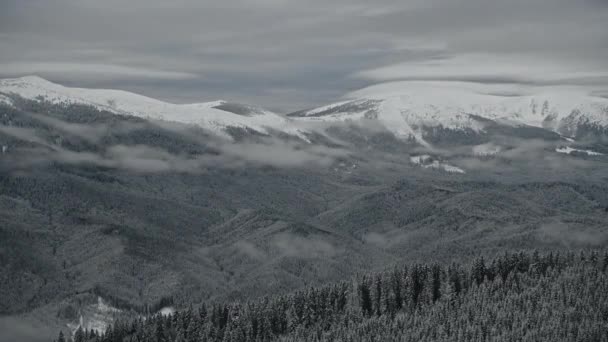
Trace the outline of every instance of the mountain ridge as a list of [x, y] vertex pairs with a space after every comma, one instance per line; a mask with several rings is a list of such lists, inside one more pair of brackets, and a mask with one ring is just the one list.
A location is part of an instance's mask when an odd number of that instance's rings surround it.
[[368, 119], [379, 121], [386, 128], [398, 137], [406, 139], [414, 138], [425, 146], [425, 137], [432, 128], [439, 128], [460, 131], [466, 130], [473, 134], [483, 132], [485, 128], [484, 120], [489, 120], [502, 125], [516, 127], [530, 126], [558, 133], [567, 137], [576, 137], [585, 134], [584, 127], [604, 131], [608, 130], [608, 99], [586, 95], [578, 90], [559, 88], [532, 93], [508, 94], [494, 94], [486, 92], [431, 82], [394, 82], [369, 87], [349, 94], [350, 99], [321, 107], [287, 114], [296, 121], [334, 123]]
[[24, 98], [32, 100], [44, 100], [56, 104], [80, 104], [89, 105], [99, 109], [122, 115], [128, 115], [150, 119], [197, 125], [221, 135], [226, 135], [226, 130], [230, 128], [237, 128], [255, 131], [262, 134], [268, 134], [272, 131], [276, 131], [301, 138], [305, 138], [304, 132], [290, 125], [288, 120], [275, 113], [251, 106], [241, 105], [222, 100], [209, 102], [186, 104], [175, 104], [165, 102], [141, 95], [121, 90], [105, 89], [73, 88], [60, 85], [46, 80], [37, 76], [24, 76], [26, 77], [0, 80], [0, 93], [5, 97], [15, 94]]

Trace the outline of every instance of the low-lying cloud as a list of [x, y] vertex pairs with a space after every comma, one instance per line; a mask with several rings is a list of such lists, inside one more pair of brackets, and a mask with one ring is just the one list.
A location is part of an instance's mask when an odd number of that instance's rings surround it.
[[8, 158], [12, 158], [12, 165], [19, 168], [33, 167], [50, 162], [56, 162], [73, 165], [92, 165], [141, 173], [176, 172], [198, 173], [212, 167], [225, 168], [238, 168], [252, 165], [286, 167], [328, 166], [337, 159], [348, 154], [347, 150], [293, 141], [286, 141], [269, 137], [261, 138], [254, 141], [236, 142], [192, 132], [190, 127], [182, 125], [160, 125], [159, 128], [167, 130], [173, 134], [182, 134], [183, 138], [188, 139], [209, 152], [193, 153], [182, 153], [172, 152], [161, 147], [142, 144], [131, 144], [117, 143], [109, 145], [98, 144], [103, 138], [116, 133], [127, 133], [142, 126], [128, 124], [109, 127], [103, 124], [76, 124], [49, 117], [35, 116], [35, 119], [70, 136], [78, 137], [96, 145], [97, 150], [74, 151], [57, 142], [53, 135], [37, 129], [0, 125], [0, 132], [20, 141], [28, 142], [36, 146], [9, 146]]
[[552, 222], [541, 225], [538, 231], [538, 235], [541, 240], [550, 243], [558, 243], [570, 248], [593, 247], [604, 246], [608, 241], [608, 233], [604, 231], [599, 231], [587, 228], [580, 225], [571, 225], [561, 222]]
[[336, 247], [329, 242], [324, 240], [319, 237], [311, 236], [306, 237], [284, 233], [286, 234], [281, 234], [274, 237], [271, 243], [279, 250], [282, 255], [292, 257], [306, 258], [323, 257], [333, 257], [337, 252]]
[[14, 342], [18, 341], [23, 342], [40, 342], [47, 341], [55, 337], [56, 331], [39, 323], [35, 323], [24, 318], [6, 316], [4, 317], [0, 317], [0, 342]]

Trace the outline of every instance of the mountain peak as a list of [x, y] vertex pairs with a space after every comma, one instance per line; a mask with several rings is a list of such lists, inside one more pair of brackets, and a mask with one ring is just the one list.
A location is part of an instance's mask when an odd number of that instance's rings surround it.
[[[0, 80], [0, 92], [6, 95], [15, 94], [26, 99], [38, 101], [42, 99], [55, 104], [75, 104], [88, 105], [104, 111], [108, 111], [120, 115], [127, 115], [163, 121], [171, 121], [180, 123], [196, 125], [224, 136], [228, 128], [239, 128], [269, 135], [272, 130], [298, 136], [306, 140], [301, 130], [297, 129], [290, 121], [280, 115], [251, 106], [241, 105], [231, 105], [225, 101], [218, 101], [188, 104], [176, 104], [165, 102], [141, 95], [121, 90], [81, 88], [68, 87], [53, 83], [38, 76], [24, 76], [24, 77]], [[242, 115], [245, 110], [250, 110], [250, 115]]]
[[463, 131], [484, 132], [484, 125], [480, 120], [509, 123], [514, 126], [530, 126], [550, 130], [570, 136], [577, 135], [577, 130], [583, 126], [596, 127], [601, 130], [608, 130], [608, 99], [592, 96], [586, 93], [582, 89], [570, 87], [520, 88], [512, 86], [476, 85], [459, 82], [427, 82], [405, 81], [375, 85], [349, 94], [350, 100], [310, 110], [292, 113], [293, 120], [304, 121], [336, 122], [363, 119], [374, 119], [378, 121], [397, 136], [408, 138], [413, 137], [422, 142], [426, 130], [445, 129]]

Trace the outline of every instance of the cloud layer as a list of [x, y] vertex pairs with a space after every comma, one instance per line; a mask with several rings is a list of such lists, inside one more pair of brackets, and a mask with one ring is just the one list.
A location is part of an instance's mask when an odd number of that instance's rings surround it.
[[299, 109], [331, 101], [347, 92], [386, 80], [407, 79], [462, 81], [570, 84], [593, 86], [595, 90], [607, 93], [608, 42], [608, 2], [601, 0], [515, 0], [506, 2], [477, 0], [418, 0], [396, 1], [331, 0], [327, 1], [263, 0], [208, 1], [182, 0], [168, 2], [157, 0], [109, 1], [71, 0], [43, 1], [2, 0], [0, 6], [0, 78], [35, 73], [66, 85], [119, 88], [177, 102], [203, 101], [223, 98], [247, 102], [285, 111]]
[[[55, 162], [73, 165], [89, 165], [140, 173], [178, 172], [195, 173], [205, 172], [209, 168], [243, 168], [249, 165], [283, 167], [327, 166], [348, 155], [349, 151], [339, 148], [332, 148], [300, 142], [290, 142], [268, 137], [260, 138], [255, 141], [234, 142], [202, 135], [200, 131], [191, 132], [189, 126], [158, 122], [158, 129], [165, 130], [166, 137], [175, 132], [196, 146], [198, 153], [175, 152], [150, 144], [127, 144], [114, 141], [115, 137], [139, 129], [146, 129], [144, 124], [121, 123], [117, 125], [69, 123], [49, 116], [26, 114], [27, 117], [50, 127], [51, 131], [0, 124], [0, 135], [17, 141], [9, 145], [8, 160], [0, 160], [0, 164], [11, 169], [29, 169], [37, 165]], [[80, 143], [72, 144], [73, 139], [86, 141], [89, 148], [82, 150], [69, 148]]]

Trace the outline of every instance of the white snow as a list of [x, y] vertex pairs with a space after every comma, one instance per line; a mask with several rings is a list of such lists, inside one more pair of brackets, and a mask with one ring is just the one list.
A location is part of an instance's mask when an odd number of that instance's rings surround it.
[[573, 148], [569, 146], [565, 146], [567, 147], [560, 147], [556, 149], [556, 152], [566, 154], [570, 154], [574, 152], [584, 153], [591, 156], [600, 156], [605, 154], [589, 150], [584, 150]]
[[[495, 86], [476, 85], [460, 82], [426, 82], [407, 81], [387, 83], [373, 86], [348, 94], [347, 97], [354, 99], [352, 103], [356, 104], [375, 99], [379, 103], [376, 108], [379, 122], [398, 136], [405, 137], [411, 135], [420, 140], [420, 133], [417, 128], [423, 126], [456, 129], [470, 129], [474, 131], [483, 131], [484, 127], [478, 120], [473, 119], [471, 115], [513, 125], [523, 125], [541, 127], [552, 130], [568, 131], [568, 135], [574, 135], [579, 124], [584, 123], [608, 128], [608, 99], [589, 95], [580, 89], [564, 87], [526, 88], [525, 92], [513, 93], [514, 89], [501, 89]], [[308, 117], [309, 113], [317, 113], [326, 109], [344, 105], [349, 102], [341, 102], [313, 110], [295, 119], [305, 121], [343, 121], [349, 119], [356, 120], [362, 118], [368, 109], [356, 108], [352, 112], [335, 113], [321, 117]]]
[[172, 307], [164, 307], [158, 311], [163, 316], [169, 316], [174, 314], [176, 310]]
[[411, 155], [410, 160], [412, 163], [420, 165], [425, 163], [427, 161], [432, 159], [433, 158], [429, 155], [420, 155], [418, 156], [412, 156]]
[[97, 304], [89, 305], [81, 310], [79, 320], [77, 324], [67, 324], [74, 334], [80, 327], [84, 330], [90, 330], [92, 329], [99, 333], [104, 332], [110, 324], [114, 323], [115, 315], [122, 311], [106, 304], [105, 304], [102, 298], [98, 297]]
[[43, 99], [58, 104], [84, 104], [93, 106], [101, 110], [106, 110], [117, 114], [134, 116], [151, 119], [197, 125], [223, 135], [226, 128], [231, 127], [250, 129], [261, 133], [268, 134], [270, 129], [305, 138], [304, 132], [296, 127], [287, 119], [277, 114], [264, 110], [249, 116], [244, 116], [213, 108], [225, 102], [222, 101], [187, 104], [172, 104], [129, 92], [118, 90], [75, 88], [65, 87], [48, 81], [36, 76], [27, 76], [21, 78], [0, 80], [0, 92], [7, 94], [15, 93], [26, 99]]
[[501, 147], [492, 143], [487, 143], [485, 144], [477, 145], [472, 147], [472, 149], [473, 155], [478, 156], [492, 156], [497, 154], [501, 151]]
[[[99, 333], [105, 332], [110, 324], [112, 324], [115, 320], [117, 315], [123, 311], [105, 303], [101, 297], [97, 297], [97, 304], [92, 304], [81, 308], [78, 321], [67, 325], [71, 331], [73, 336], [78, 329], [81, 328], [88, 331], [92, 329]], [[163, 316], [173, 315], [177, 310], [171, 306], [167, 306], [157, 312]], [[144, 319], [147, 317], [140, 316]]]
[[455, 166], [447, 164], [442, 164], [436, 161], [432, 164], [432, 166], [430, 167], [437, 168], [443, 168], [446, 172], [453, 173], [460, 173], [464, 174], [465, 172], [464, 170]]
[[305, 115], [307, 116], [311, 116], [315, 115], [324, 111], [330, 110], [332, 109], [351, 102], [349, 99], [348, 101], [344, 101], [320, 107], [307, 111], [306, 111]]
[[14, 105], [12, 100], [8, 97], [4, 95], [0, 94], [0, 103], [2, 103], [6, 104], [10, 106], [12, 106]]
[[320, 116], [316, 114], [345, 105], [362, 105], [370, 101], [366, 99], [360, 100], [349, 100], [331, 104], [303, 112], [301, 117], [293, 117], [294, 121], [303, 122], [330, 122], [353, 121], [363, 119], [366, 111], [362, 110], [357, 112], [334, 112]]
[[403, 108], [407, 108], [400, 98], [394, 98], [388, 98], [381, 103], [378, 110], [382, 115], [382, 120], [385, 125], [396, 137], [400, 137], [406, 139], [411, 137], [415, 137], [417, 141], [426, 146], [429, 146], [422, 137], [422, 132], [416, 130], [410, 126], [409, 121], [406, 117], [410, 112], [405, 114], [400, 110]]
[[439, 161], [435, 159], [429, 155], [419, 155], [417, 156], [411, 156], [410, 161], [414, 164], [426, 169], [435, 169], [442, 170], [449, 173], [459, 173], [464, 174], [465, 172], [464, 170], [458, 167], [445, 163]]

